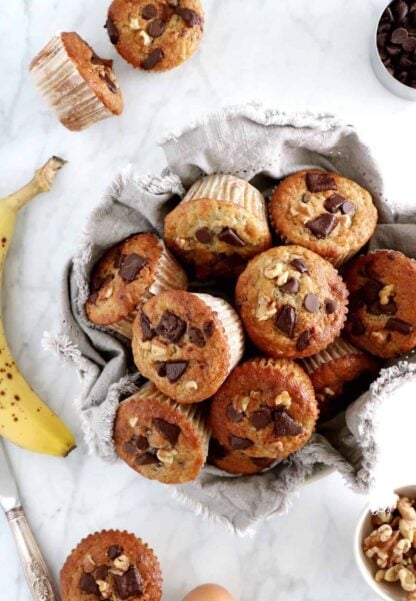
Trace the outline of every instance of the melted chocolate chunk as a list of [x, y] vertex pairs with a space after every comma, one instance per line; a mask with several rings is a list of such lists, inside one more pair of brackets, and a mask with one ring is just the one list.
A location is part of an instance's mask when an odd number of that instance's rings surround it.
[[108, 17], [105, 25], [104, 28], [106, 28], [111, 42], [113, 45], [117, 44], [120, 35], [118, 30], [111, 17]]
[[250, 417], [250, 422], [253, 427], [258, 430], [266, 428], [270, 424], [271, 424], [273, 420], [272, 415], [272, 411], [270, 407], [265, 406], [260, 409], [252, 413]]
[[105, 286], [111, 281], [114, 279], [114, 274], [110, 273], [109, 273], [104, 276], [99, 276], [96, 274], [93, 275], [92, 282], [92, 287], [93, 291], [98, 291]]
[[211, 230], [207, 227], [203, 227], [196, 230], [195, 235], [196, 240], [203, 244], [207, 244], [211, 242], [213, 238], [213, 234]]
[[315, 313], [319, 310], [320, 306], [320, 302], [318, 297], [314, 294], [309, 293], [305, 296], [303, 305], [306, 310], [311, 313]]
[[366, 330], [364, 325], [362, 321], [358, 316], [354, 315], [353, 314], [351, 321], [351, 333], [356, 336], [359, 336], [364, 334]]
[[187, 325], [185, 321], [175, 314], [169, 311], [165, 311], [162, 316], [155, 330], [158, 336], [162, 337], [173, 343], [177, 343], [182, 337], [186, 331]]
[[145, 465], [158, 464], [159, 462], [158, 458], [157, 458], [156, 454], [155, 454], [151, 452], [145, 452], [137, 457], [135, 461], [137, 465]]
[[137, 449], [136, 446], [132, 440], [125, 442], [123, 447], [125, 452], [130, 455], [134, 455], [137, 453]]
[[151, 37], [155, 38], [160, 36], [165, 31], [166, 27], [166, 23], [160, 19], [153, 19], [149, 24], [147, 28], [147, 32]]
[[278, 329], [288, 336], [289, 338], [293, 338], [296, 321], [296, 312], [294, 308], [290, 305], [285, 305], [284, 304], [277, 315], [275, 323]]
[[107, 555], [109, 559], [113, 560], [120, 556], [123, 552], [123, 548], [121, 546], [117, 545], [112, 545], [108, 548], [107, 553]]
[[203, 327], [203, 331], [206, 337], [211, 337], [214, 331], [214, 322], [212, 321], [207, 321], [204, 325]]
[[148, 449], [149, 447], [149, 443], [146, 437], [144, 436], [137, 436], [134, 440], [135, 445], [137, 450], [141, 450], [143, 451]]
[[244, 247], [246, 245], [244, 241], [239, 236], [233, 228], [225, 227], [218, 235], [219, 240], [228, 244], [232, 246], [240, 247]]
[[355, 212], [356, 209], [355, 204], [349, 201], [345, 201], [341, 207], [341, 212], [346, 215], [353, 215]]
[[327, 237], [334, 229], [338, 223], [338, 219], [333, 215], [328, 213], [325, 213], [313, 219], [306, 222], [305, 225], [311, 232], [315, 237], [319, 239], [323, 239]]
[[306, 349], [309, 345], [312, 334], [312, 330], [305, 330], [299, 337], [297, 341], [296, 348], [298, 351], [302, 351]]
[[244, 413], [236, 411], [232, 404], [228, 404], [226, 411], [227, 416], [231, 421], [236, 422], [240, 422], [242, 421], [244, 417]]
[[335, 180], [331, 174], [327, 173], [306, 173], [306, 183], [307, 187], [310, 192], [320, 192], [328, 190], [337, 190], [337, 186]]
[[80, 589], [84, 592], [89, 594], [93, 594], [99, 596], [100, 592], [98, 586], [95, 581], [94, 577], [91, 574], [83, 573], [80, 580], [79, 585]]
[[414, 329], [412, 325], [400, 319], [396, 318], [390, 318], [386, 325], [386, 330], [393, 331], [408, 335], [412, 333]]
[[142, 312], [140, 316], [140, 326], [141, 328], [143, 341], [151, 340], [155, 335], [155, 333], [152, 327], [151, 322], [147, 315], [143, 312]]
[[146, 70], [150, 70], [164, 58], [164, 53], [162, 49], [160, 48], [155, 48], [155, 49], [151, 51], [146, 59], [142, 62], [141, 67]]
[[291, 265], [297, 270], [301, 273], [306, 273], [308, 272], [308, 268], [304, 261], [301, 259], [296, 258], [291, 261]]
[[188, 331], [188, 335], [191, 342], [197, 346], [197, 347], [202, 348], [204, 347], [206, 343], [205, 338], [203, 332], [198, 328], [189, 326]]
[[106, 72], [102, 74], [100, 72], [99, 76], [106, 84], [109, 90], [113, 93], [117, 93], [118, 89], [116, 84], [115, 83], [111, 78], [107, 72]]
[[346, 199], [342, 196], [339, 194], [335, 193], [326, 199], [324, 203], [324, 207], [328, 212], [332, 213], [336, 213], [343, 205], [346, 201]]
[[397, 311], [397, 307], [395, 302], [391, 299], [387, 304], [383, 305], [378, 300], [373, 303], [367, 307], [368, 313], [379, 316], [382, 315], [394, 315]]
[[360, 289], [360, 294], [364, 300], [365, 304], [369, 305], [373, 303], [379, 299], [379, 293], [383, 287], [383, 284], [377, 280], [371, 279]]
[[327, 298], [324, 304], [326, 313], [329, 315], [329, 314], [333, 314], [336, 311], [337, 307], [337, 303], [335, 300]]
[[285, 284], [281, 286], [281, 289], [285, 292], [293, 294], [298, 292], [300, 286], [299, 281], [295, 278], [292, 277], [288, 279], [288, 280]]
[[107, 578], [109, 570], [108, 566], [104, 565], [99, 565], [94, 571], [94, 577], [96, 581], [99, 580], [103, 580], [103, 581]]
[[110, 59], [104, 59], [100, 57], [93, 51], [92, 50], [92, 55], [90, 60], [92, 64], [105, 66], [110, 68], [111, 70], [113, 63], [114, 62]]
[[142, 588], [142, 583], [140, 575], [136, 567], [130, 566], [124, 574], [120, 575], [114, 575], [115, 582], [120, 599], [125, 600], [130, 597], [137, 596], [142, 596], [143, 593]]
[[358, 290], [350, 294], [349, 301], [349, 307], [350, 311], [356, 311], [360, 308], [364, 306], [364, 299], [361, 297], [360, 290]]
[[177, 381], [183, 374], [186, 370], [189, 364], [189, 361], [176, 361], [162, 362], [158, 362], [157, 367], [157, 372], [159, 376], [163, 377], [167, 377], [168, 380], [173, 383]]
[[148, 264], [148, 261], [137, 254], [133, 253], [126, 256], [125, 257], [122, 262], [119, 271], [121, 277], [125, 282], [129, 283], [135, 280], [137, 276], [144, 266]]
[[157, 9], [154, 5], [150, 4], [148, 4], [144, 6], [144, 7], [141, 14], [144, 19], [149, 20], [155, 18], [157, 15]]
[[275, 461], [269, 458], [261, 457], [253, 457], [249, 459], [251, 460], [251, 461], [256, 467], [263, 468], [263, 469], [268, 467]]
[[191, 9], [187, 8], [182, 8], [178, 6], [175, 9], [176, 14], [182, 18], [188, 27], [194, 27], [194, 26], [202, 23], [202, 19], [196, 12]]
[[218, 460], [220, 460], [226, 457], [227, 453], [227, 451], [225, 447], [216, 439], [215, 438], [211, 438], [209, 448], [209, 454], [210, 458]]
[[293, 419], [284, 409], [280, 411], [275, 411], [274, 417], [275, 425], [275, 432], [277, 436], [294, 436], [298, 435], [303, 431], [300, 425], [296, 423]]
[[181, 432], [181, 428], [175, 424], [170, 423], [163, 419], [159, 418], [154, 418], [152, 421], [153, 425], [158, 431], [161, 434], [167, 439], [172, 446], [173, 446], [177, 443], [179, 436]]
[[232, 449], [235, 450], [241, 450], [249, 448], [254, 445], [253, 441], [247, 438], [243, 438], [230, 434], [228, 437], [229, 444]]

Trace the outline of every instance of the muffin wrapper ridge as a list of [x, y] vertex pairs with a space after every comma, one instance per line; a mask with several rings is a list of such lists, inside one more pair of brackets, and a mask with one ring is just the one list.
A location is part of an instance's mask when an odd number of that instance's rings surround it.
[[329, 345], [325, 350], [321, 351], [310, 357], [302, 359], [302, 363], [309, 376], [316, 371], [321, 366], [327, 363], [329, 363], [339, 358], [354, 354], [362, 354], [362, 351], [361, 351], [346, 341], [338, 337], [334, 342]]

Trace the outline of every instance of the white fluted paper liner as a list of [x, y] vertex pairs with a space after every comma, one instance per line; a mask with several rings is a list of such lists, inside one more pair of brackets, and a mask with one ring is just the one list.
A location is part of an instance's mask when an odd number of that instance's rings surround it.
[[219, 320], [224, 331], [228, 346], [229, 356], [229, 372], [235, 367], [240, 360], [244, 351], [244, 334], [241, 322], [237, 313], [226, 301], [221, 298], [216, 297], [203, 293], [193, 293], [216, 313]]
[[338, 337], [334, 342], [329, 345], [325, 350], [321, 351], [310, 357], [301, 360], [306, 372], [310, 375], [322, 365], [340, 358], [353, 354], [362, 354], [362, 352], [348, 342]]

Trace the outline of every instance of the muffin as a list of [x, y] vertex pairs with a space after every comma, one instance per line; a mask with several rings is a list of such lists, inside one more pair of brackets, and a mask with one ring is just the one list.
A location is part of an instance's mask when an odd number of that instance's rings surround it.
[[153, 552], [148, 545], [132, 534], [125, 531], [111, 530], [104, 530], [88, 536], [81, 541], [68, 557], [60, 573], [60, 580], [62, 601], [97, 601], [105, 599], [112, 600], [116, 599], [132, 601], [160, 601], [162, 596], [162, 577], [159, 563]]
[[238, 275], [243, 270], [247, 260], [271, 246], [271, 236], [268, 224], [264, 198], [259, 191], [245, 181], [230, 175], [211, 175], [196, 181], [176, 208], [165, 217], [165, 240], [168, 247], [186, 262], [195, 265], [197, 277], [201, 279], [211, 276], [229, 276]]
[[112, 69], [113, 60], [100, 58], [88, 44], [76, 32], [64, 32], [55, 35], [45, 47], [32, 61], [29, 68], [33, 81], [46, 101], [64, 126], [70, 130], [76, 131], [84, 129], [97, 122], [108, 117], [121, 114], [123, 107], [123, 100], [116, 77]]
[[214, 394], [241, 357], [244, 349], [244, 336], [240, 320], [232, 307], [225, 300], [205, 294], [197, 294], [180, 291], [171, 291], [159, 294], [144, 304], [134, 322], [132, 347], [135, 364], [142, 375], [150, 380], [168, 397], [180, 403], [195, 403], [208, 398]]
[[288, 245], [273, 248], [252, 259], [243, 273], [239, 277], [236, 288], [236, 301], [242, 320], [249, 335], [256, 346], [272, 357], [299, 358], [312, 355], [322, 350], [336, 338], [342, 329], [346, 317], [348, 293], [344, 283], [336, 270], [330, 263], [310, 250], [297, 246]]
[[133, 469], [146, 478], [169, 484], [178, 484], [195, 480], [205, 463], [208, 449], [209, 433], [199, 406], [189, 406], [179, 405], [165, 396], [152, 383], [147, 382], [138, 392], [121, 403], [117, 411], [114, 428], [114, 441], [117, 454]]
[[285, 359], [276, 360], [270, 359], [254, 359], [245, 362], [235, 368], [213, 398], [210, 409], [209, 422], [213, 437], [228, 451], [239, 451], [249, 457], [276, 459], [282, 460], [305, 445], [314, 431], [318, 415], [317, 403], [311, 381], [303, 369], [293, 361]]
[[311, 357], [303, 359], [302, 363], [305, 370], [311, 379], [315, 392], [320, 414], [320, 421], [325, 421], [332, 418], [343, 410], [363, 392], [368, 389], [369, 385], [377, 376], [379, 369], [378, 362], [363, 352], [339, 337], [324, 350]]
[[86, 312], [90, 321], [97, 325], [104, 326], [128, 338], [132, 338], [132, 324], [140, 304], [162, 291], [174, 289], [187, 289], [187, 278], [185, 273], [166, 248], [163, 242], [156, 235], [149, 233], [144, 233], [131, 236], [108, 250], [95, 266], [91, 274], [90, 295], [86, 303]]
[[416, 311], [415, 304], [416, 276], [416, 261], [397, 251], [381, 250], [358, 257], [346, 272], [346, 281], [350, 294], [350, 310], [346, 327], [346, 332], [354, 344], [372, 354], [382, 358], [393, 358], [409, 352], [416, 347]]
[[133, 66], [148, 71], [165, 71], [176, 67], [185, 61], [196, 51], [203, 36], [204, 14], [202, 6], [198, 0], [113, 0], [109, 8], [107, 21], [105, 27], [112, 43], [120, 55]]
[[257, 474], [271, 467], [275, 462], [275, 460], [267, 457], [250, 457], [245, 455], [243, 451], [232, 451], [224, 448], [216, 439], [211, 438], [208, 457], [208, 462], [221, 470], [234, 475], [250, 475]]
[[368, 241], [374, 232], [377, 222], [377, 211], [368, 192], [353, 181], [336, 174], [317, 170], [309, 170], [293, 174], [283, 180], [274, 191], [270, 204], [270, 216], [274, 227], [285, 243], [302, 245], [322, 256], [336, 266], [345, 262], [360, 250]]

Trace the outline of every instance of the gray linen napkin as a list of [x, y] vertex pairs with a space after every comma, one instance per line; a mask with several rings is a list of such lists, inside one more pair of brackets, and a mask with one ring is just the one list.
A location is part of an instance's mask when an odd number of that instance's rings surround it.
[[[378, 208], [380, 225], [370, 243], [370, 249], [392, 247], [416, 258], [416, 216], [409, 214], [406, 222], [398, 224], [394, 209], [383, 197], [382, 178], [369, 150], [361, 140], [353, 127], [328, 114], [286, 113], [252, 104], [241, 107], [230, 107], [166, 139], [162, 144], [169, 165], [160, 176], [138, 177], [130, 166], [117, 177], [103, 200], [91, 215], [78, 250], [65, 269], [62, 290], [62, 330], [58, 336], [45, 335], [44, 345], [75, 365], [82, 382], [82, 393], [76, 404], [90, 451], [107, 460], [116, 460], [112, 438], [112, 427], [118, 403], [137, 389], [140, 379], [132, 364], [128, 347], [124, 341], [89, 323], [83, 306], [89, 293], [88, 282], [92, 266], [105, 249], [127, 236], [140, 231], [162, 232], [164, 216], [189, 186], [201, 175], [220, 172], [233, 174], [247, 180], [253, 180], [263, 192], [282, 177], [297, 170], [314, 167], [337, 171], [361, 184], [370, 191]], [[394, 362], [382, 371], [377, 381], [343, 414], [331, 422], [302, 449], [287, 461], [260, 475], [240, 478], [230, 476], [213, 467], [206, 467], [194, 483], [169, 488], [179, 499], [189, 505], [198, 513], [217, 519], [239, 533], [246, 533], [260, 519], [287, 511], [295, 493], [306, 479], [336, 468], [344, 477], [347, 485], [360, 492], [377, 491], [371, 500], [375, 508], [389, 503], [391, 483], [380, 466], [384, 441], [380, 440], [381, 409], [397, 389], [394, 402], [398, 413], [408, 400], [408, 394], [400, 394], [408, 381], [416, 382], [416, 361], [414, 357]], [[389, 426], [393, 435], [397, 425], [389, 415]]]

